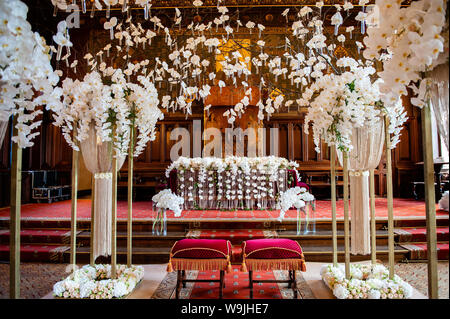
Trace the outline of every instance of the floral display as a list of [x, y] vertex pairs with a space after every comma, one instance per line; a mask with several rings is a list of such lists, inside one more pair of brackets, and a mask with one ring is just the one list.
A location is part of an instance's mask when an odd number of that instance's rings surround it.
[[62, 298], [78, 298], [101, 299], [123, 298], [133, 291], [137, 285], [142, 280], [144, 273], [144, 268], [141, 266], [132, 266], [128, 268], [126, 265], [117, 265], [116, 273], [118, 279], [111, 279], [111, 265], [96, 264], [95, 266], [86, 265], [76, 270], [63, 280], [56, 283], [53, 287], [53, 292], [54, 296]]
[[19, 133], [11, 138], [22, 149], [33, 145], [33, 140], [39, 133], [33, 131], [40, 125], [41, 121], [36, 119], [42, 112], [38, 107], [54, 101], [53, 88], [59, 81], [58, 73], [54, 71], [50, 63], [50, 48], [42, 37], [36, 32], [32, 32], [31, 27], [27, 20], [28, 7], [20, 0], [0, 1], [0, 43], [1, 47], [0, 54], [0, 121], [7, 121], [11, 115], [18, 117], [16, 127]]
[[380, 81], [372, 82], [370, 77], [376, 72], [369, 62], [366, 66], [351, 58], [342, 58], [337, 61], [337, 65], [349, 70], [337, 75], [333, 73], [325, 75], [319, 78], [304, 92], [302, 97], [303, 103], [310, 103], [308, 113], [305, 119], [305, 130], [307, 134], [311, 121], [317, 153], [321, 151], [319, 147], [321, 138], [329, 145], [335, 145], [338, 149], [348, 152], [353, 148], [351, 144], [351, 136], [353, 128], [364, 127], [377, 128], [377, 123], [382, 120], [381, 115], [383, 111], [391, 118], [389, 131], [393, 134], [391, 145], [393, 149], [398, 142], [402, 126], [406, 119], [406, 114], [400, 100], [392, 107], [384, 107], [380, 99], [380, 93], [378, 87]]
[[[242, 22], [238, 15], [232, 15], [227, 7], [218, 1], [216, 14], [211, 17], [211, 21], [203, 21], [196, 24], [187, 22], [185, 12], [175, 7], [174, 25], [165, 25], [159, 17], [149, 14], [150, 1], [136, 1], [137, 7], [144, 8], [144, 16], [153, 25], [153, 29], [144, 29], [140, 23], [134, 24], [130, 15], [126, 20], [119, 21], [114, 17], [110, 18], [108, 13], [110, 6], [120, 4], [120, 1], [100, 3], [96, 1], [91, 7], [99, 9], [107, 7], [107, 20], [104, 25], [113, 40], [93, 56], [99, 66], [104, 61], [106, 56], [133, 62], [133, 55], [129, 49], [136, 52], [152, 44], [152, 39], [160, 35], [168, 49], [167, 57], [158, 57], [137, 67], [148, 75], [158, 88], [161, 96], [161, 107], [169, 111], [181, 110], [187, 115], [192, 114], [192, 104], [194, 100], [204, 100], [210, 95], [212, 86], [219, 87], [221, 93], [223, 87], [230, 86], [241, 89], [245, 96], [223, 113], [231, 125], [244, 113], [249, 104], [249, 99], [252, 89], [256, 88], [279, 92], [256, 102], [259, 110], [258, 117], [260, 121], [285, 107], [289, 108], [293, 105], [304, 106], [305, 101], [301, 96], [303, 91], [318, 79], [331, 71], [337, 74], [340, 66], [333, 65], [332, 60], [336, 60], [335, 51], [337, 45], [344, 46], [349, 37], [358, 44], [358, 53], [363, 47], [362, 42], [368, 15], [364, 10], [366, 2], [362, 1], [362, 10], [356, 19], [361, 26], [361, 33], [354, 32], [354, 27], [342, 27], [354, 6], [348, 3], [331, 7], [326, 11], [335, 10], [332, 20], [335, 31], [329, 34], [324, 26], [325, 14], [322, 1], [317, 2], [315, 6], [301, 8], [296, 14], [290, 15], [289, 8], [282, 13], [288, 23], [293, 19], [284, 41], [284, 51], [274, 55], [268, 53], [277, 48], [269, 46], [270, 41], [264, 33], [266, 27], [262, 24], [252, 21]], [[251, 42], [233, 37], [241, 29], [245, 28], [252, 36]], [[198, 13], [203, 7], [203, 1], [192, 2]], [[61, 9], [69, 4], [65, 0], [53, 4]], [[173, 37], [173, 28], [185, 35]], [[216, 66], [224, 73], [224, 77], [218, 78]], [[184, 22], [188, 26], [184, 29], [180, 27]], [[222, 56], [219, 62], [215, 60], [218, 55]], [[298, 50], [304, 47], [308, 50]]]
[[393, 280], [389, 279], [389, 270], [381, 264], [350, 264], [350, 279], [345, 279], [345, 267], [341, 263], [336, 266], [329, 264], [321, 266], [321, 276], [326, 285], [333, 291], [334, 296], [340, 299], [408, 299], [412, 297], [413, 289], [408, 283], [401, 279], [398, 275], [394, 275]]
[[285, 192], [280, 192], [280, 195], [278, 199], [277, 205], [277, 209], [280, 209], [280, 215], [278, 219], [281, 221], [283, 219], [286, 212], [293, 207], [294, 207], [298, 210], [305, 207], [305, 202], [312, 202], [316, 199], [312, 194], [308, 192], [306, 188], [302, 187], [295, 187], [287, 189]]
[[[448, 24], [445, 28], [446, 1], [442, 0], [426, 0], [414, 1], [408, 6], [401, 6], [401, 1], [376, 0], [375, 5], [379, 11], [373, 22], [373, 27], [368, 27], [364, 43], [366, 47], [363, 53], [365, 58], [383, 61], [383, 71], [378, 73], [383, 81], [380, 85], [381, 97], [385, 104], [395, 103], [401, 95], [407, 95], [408, 86], [412, 87], [417, 96], [411, 99], [412, 104], [420, 107], [424, 105], [427, 98], [427, 83], [424, 73], [431, 70], [436, 66], [442, 63], [448, 62]], [[414, 84], [412, 82], [418, 83], [418, 87]], [[443, 36], [445, 31], [447, 35]]]
[[298, 164], [279, 157], [272, 156], [264, 157], [241, 157], [231, 156], [223, 159], [214, 157], [194, 158], [181, 157], [167, 168], [166, 173], [167, 178], [174, 169], [177, 173], [178, 189], [176, 193], [185, 198], [185, 209], [201, 209], [214, 207], [218, 209], [265, 209], [269, 207], [274, 207], [279, 192], [285, 190], [295, 177], [299, 181], [297, 169]]
[[[97, 137], [101, 142], [114, 141], [115, 149], [120, 156], [127, 155], [130, 141], [130, 127], [136, 127], [138, 131], [137, 140], [134, 151], [134, 156], [138, 156], [143, 150], [148, 142], [155, 139], [155, 123], [163, 118], [163, 114], [158, 107], [159, 101], [156, 89], [146, 76], [138, 76], [138, 84], [127, 81], [124, 73], [121, 69], [105, 68], [101, 67], [99, 72], [93, 71], [85, 75], [82, 81], [66, 78], [62, 83], [62, 88], [56, 88], [54, 94], [62, 96], [62, 102], [56, 102], [48, 107], [54, 112], [53, 116], [55, 120], [54, 125], [62, 127], [62, 133], [69, 145], [78, 150], [77, 141], [82, 141], [87, 138], [93, 124]], [[71, 132], [76, 125], [77, 129], [76, 141], [74, 141]]]
[[174, 216], [177, 217], [181, 216], [182, 208], [183, 202], [184, 204], [184, 199], [181, 197], [174, 194], [170, 189], [166, 189], [161, 191], [157, 194], [152, 197], [152, 200], [156, 208], [170, 209], [174, 212]]

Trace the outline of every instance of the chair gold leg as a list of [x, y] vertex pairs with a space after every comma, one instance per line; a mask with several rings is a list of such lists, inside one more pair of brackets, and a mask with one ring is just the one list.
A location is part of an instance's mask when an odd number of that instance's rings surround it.
[[253, 299], [253, 271], [249, 271], [249, 281], [250, 295], [250, 299]]
[[221, 270], [220, 273], [220, 278], [219, 295], [219, 299], [222, 299], [223, 297], [224, 280], [224, 276], [225, 274], [224, 270]]

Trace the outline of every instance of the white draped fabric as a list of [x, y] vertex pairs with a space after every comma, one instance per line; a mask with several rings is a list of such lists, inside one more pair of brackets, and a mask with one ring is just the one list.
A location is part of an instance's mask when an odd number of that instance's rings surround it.
[[[353, 129], [352, 136], [352, 141], [353, 149], [349, 153], [348, 161], [350, 189], [351, 229], [351, 254], [370, 254], [370, 207], [369, 184], [369, 171], [376, 168], [380, 161], [383, 150], [384, 142], [384, 123], [381, 118], [377, 125], [372, 129], [365, 127]], [[343, 160], [342, 152], [337, 149], [337, 155], [342, 166]]]
[[3, 142], [4, 136], [5, 136], [9, 121], [1, 121], [0, 119], [0, 149], [1, 147]]
[[432, 80], [431, 89], [431, 101], [436, 119], [437, 124], [439, 133], [442, 137], [447, 148], [448, 151], [449, 147], [449, 126], [448, 128], [449, 120], [449, 63], [438, 65], [432, 72], [430, 76]]
[[[91, 127], [88, 138], [80, 143], [80, 148], [86, 168], [94, 175], [95, 189], [93, 196], [95, 201], [94, 214], [95, 219], [94, 234], [93, 250], [94, 260], [99, 256], [106, 256], [111, 255], [111, 234], [112, 230], [111, 226], [112, 220], [112, 173], [111, 142], [102, 143], [98, 143], [95, 129]], [[118, 171], [124, 163], [125, 158], [118, 159]]]

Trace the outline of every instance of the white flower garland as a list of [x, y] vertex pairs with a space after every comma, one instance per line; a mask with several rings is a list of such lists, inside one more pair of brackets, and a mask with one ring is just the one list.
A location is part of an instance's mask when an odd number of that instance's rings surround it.
[[239, 170], [248, 176], [254, 169], [270, 176], [270, 180], [274, 181], [276, 179], [276, 175], [279, 169], [291, 169], [295, 171], [298, 177], [297, 167], [300, 166], [296, 162], [288, 160], [284, 158], [272, 156], [260, 157], [245, 157], [229, 156], [225, 158], [207, 157], [188, 158], [184, 157], [180, 157], [169, 166], [166, 170], [166, 177], [169, 177], [170, 172], [175, 169], [178, 170], [183, 170], [200, 169], [204, 175], [206, 171], [213, 170], [221, 173], [228, 169], [232, 174], [236, 174]]
[[[277, 184], [280, 191], [284, 191], [284, 186], [286, 170], [294, 170], [298, 181], [299, 177], [297, 170], [298, 164], [283, 158], [273, 156], [252, 158], [231, 156], [224, 159], [215, 157], [193, 158], [180, 157], [177, 161], [173, 162], [166, 170], [166, 176], [169, 177], [171, 171], [175, 169], [178, 175], [180, 195], [187, 199], [187, 202], [194, 203], [196, 195], [200, 201], [207, 200], [213, 200], [215, 195], [218, 201], [229, 201], [238, 200], [240, 207], [248, 207], [253, 206], [249, 203], [253, 200], [257, 201], [256, 206], [261, 209], [263, 204], [258, 201], [268, 197], [275, 198], [274, 185]], [[198, 170], [198, 177], [196, 181], [192, 175]], [[190, 177], [186, 177], [188, 171]], [[247, 201], [246, 205], [243, 201]]]
[[87, 264], [81, 268], [76, 270], [65, 279], [56, 283], [53, 287], [53, 292], [54, 296], [62, 298], [79, 298], [102, 299], [121, 298], [131, 293], [138, 283], [142, 280], [144, 273], [144, 268], [141, 266], [132, 266], [129, 268], [125, 265], [117, 265], [117, 279], [111, 279], [111, 265], [105, 265], [97, 264], [93, 266]]
[[414, 289], [408, 283], [401, 279], [398, 275], [394, 275], [393, 280], [389, 279], [389, 270], [382, 265], [378, 264], [374, 265], [370, 264], [350, 264], [350, 279], [345, 279], [345, 269], [344, 265], [340, 264], [336, 267], [331, 264], [323, 265], [320, 272], [322, 279], [328, 287], [332, 290], [334, 295], [339, 299], [407, 299], [411, 298]]

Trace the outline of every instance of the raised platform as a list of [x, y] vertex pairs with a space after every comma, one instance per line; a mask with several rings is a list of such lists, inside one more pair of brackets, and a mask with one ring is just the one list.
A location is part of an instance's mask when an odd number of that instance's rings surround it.
[[[279, 210], [236, 210], [230, 211], [208, 210], [184, 210], [179, 218], [174, 217], [172, 212], [168, 211], [167, 216], [169, 221], [175, 221], [179, 220], [196, 222], [200, 220], [204, 221], [208, 220], [213, 221], [244, 221], [267, 220], [274, 221], [279, 215]], [[45, 221], [70, 220], [71, 212], [70, 200], [48, 204], [42, 203], [22, 204], [21, 215], [21, 220], [40, 220]], [[394, 219], [419, 219], [425, 217], [425, 202], [408, 199], [394, 199]], [[145, 202], [133, 202], [133, 221], [147, 220], [151, 220], [154, 214], [151, 201]], [[331, 201], [327, 200], [318, 200], [316, 203], [316, 216], [317, 220], [331, 220]], [[91, 199], [79, 199], [77, 202], [77, 219], [80, 221], [90, 220], [91, 212]], [[387, 202], [386, 198], [376, 198], [376, 218], [382, 220], [387, 220]], [[117, 217], [119, 221], [127, 218], [127, 201], [118, 201], [118, 206]], [[337, 209], [336, 214], [338, 220], [343, 220], [344, 215], [343, 200], [337, 201]], [[0, 221], [9, 220], [9, 207], [0, 208]], [[291, 210], [286, 213], [285, 218], [287, 222], [296, 218], [296, 210]], [[448, 219], [448, 212], [438, 211], [437, 216], [446, 216]]]
[[[317, 221], [315, 234], [296, 235], [296, 211], [289, 211], [282, 222], [277, 221], [279, 211], [219, 211], [215, 210], [201, 211], [190, 210], [182, 212], [181, 217], [176, 218], [169, 212], [167, 236], [156, 236], [151, 233], [153, 214], [151, 202], [133, 202], [133, 262], [138, 264], [163, 263], [168, 262], [170, 248], [176, 241], [187, 237], [196, 238], [221, 238], [230, 240], [235, 247], [232, 261], [237, 264], [239, 260], [240, 246], [243, 240], [255, 238], [289, 238], [298, 241], [302, 247], [307, 261], [332, 262], [331, 201], [317, 201], [316, 210]], [[68, 262], [70, 255], [69, 243], [70, 219], [70, 200], [51, 204], [28, 204], [22, 206], [21, 219], [21, 240], [22, 248], [21, 261]], [[422, 260], [426, 254], [423, 244], [424, 238], [423, 229], [426, 225], [424, 201], [394, 199], [395, 255], [396, 260]], [[89, 262], [90, 243], [90, 200], [78, 200], [77, 245], [77, 261], [83, 263]], [[376, 200], [377, 258], [386, 261], [388, 257], [387, 214], [387, 199], [380, 198]], [[119, 263], [126, 262], [127, 202], [118, 201], [117, 246]], [[0, 261], [7, 261], [9, 257], [9, 208], [1, 208], [0, 213]], [[438, 237], [439, 245], [444, 248], [439, 255], [440, 259], [448, 259], [448, 232], [449, 218], [447, 212], [437, 211], [437, 223], [440, 232]], [[339, 261], [344, 261], [343, 202], [337, 201], [338, 253]], [[352, 261], [368, 260], [370, 256], [358, 256], [351, 256]]]

